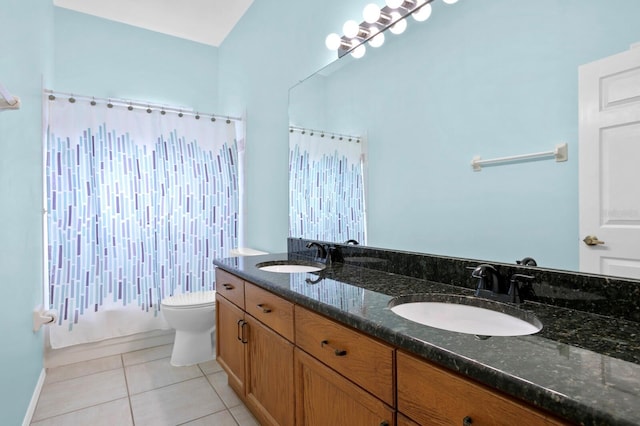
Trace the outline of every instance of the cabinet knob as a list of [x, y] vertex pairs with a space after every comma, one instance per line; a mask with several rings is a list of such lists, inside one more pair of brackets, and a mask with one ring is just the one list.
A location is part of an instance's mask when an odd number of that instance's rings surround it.
[[469, 416], [467, 416], [463, 418], [462, 426], [468, 426], [472, 425], [473, 422], [471, 417]]
[[386, 421], [382, 421], [380, 424], [380, 426], [389, 426], [389, 422], [385, 420]]
[[234, 286], [228, 283], [224, 283], [223, 286], [226, 290], [233, 290], [234, 288]]

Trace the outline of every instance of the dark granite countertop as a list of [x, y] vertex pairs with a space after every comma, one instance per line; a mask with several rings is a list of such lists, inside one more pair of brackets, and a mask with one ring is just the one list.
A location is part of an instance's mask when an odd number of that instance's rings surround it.
[[271, 260], [284, 260], [289, 256], [284, 254], [219, 259], [214, 262], [217, 266], [301, 305], [466, 376], [576, 423], [588, 425], [640, 425], [640, 324], [628, 320], [533, 302], [524, 302], [519, 308], [535, 314], [544, 325], [538, 334], [515, 337], [492, 337], [484, 341], [470, 335], [442, 330], [418, 324], [398, 316], [389, 310], [388, 303], [394, 296], [431, 293], [471, 295], [470, 289], [342, 263], [337, 263], [321, 272], [288, 274], [260, 271], [255, 264]]

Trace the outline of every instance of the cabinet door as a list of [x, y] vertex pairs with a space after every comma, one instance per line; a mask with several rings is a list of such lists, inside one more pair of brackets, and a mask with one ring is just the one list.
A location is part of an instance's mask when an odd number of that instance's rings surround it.
[[282, 337], [268, 328], [250, 315], [245, 315], [248, 326], [247, 364], [246, 399], [247, 406], [255, 413], [262, 425], [270, 425], [293, 426], [295, 417], [294, 392], [294, 346]]
[[337, 425], [364, 426], [379, 425], [389, 426], [395, 424], [395, 414], [394, 410], [367, 392], [299, 349], [295, 349], [296, 425]]
[[391, 406], [394, 406], [394, 384], [393, 380], [394, 358], [394, 349], [390, 346], [377, 341], [360, 332], [341, 325], [332, 320], [297, 306], [295, 310], [295, 341], [297, 346]]
[[523, 403], [422, 360], [399, 351], [397, 351], [397, 384], [398, 410], [412, 419], [423, 425], [459, 425], [463, 424], [476, 425], [556, 425], [567, 424]]
[[244, 396], [245, 370], [245, 363], [246, 325], [244, 319], [244, 312], [220, 295], [216, 293], [216, 351], [217, 361], [223, 368], [227, 372], [229, 385], [242, 397]]

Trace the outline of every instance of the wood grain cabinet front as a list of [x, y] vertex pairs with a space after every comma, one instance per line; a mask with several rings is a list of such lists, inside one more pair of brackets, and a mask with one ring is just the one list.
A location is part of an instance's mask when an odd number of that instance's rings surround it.
[[294, 383], [294, 345], [250, 315], [245, 315], [248, 327], [246, 397], [246, 404], [260, 421], [261, 425], [272, 425], [293, 426], [295, 422]]
[[381, 401], [346, 379], [341, 375], [299, 349], [295, 349], [296, 424], [312, 426], [320, 425], [379, 426], [395, 426], [395, 411]]
[[245, 345], [247, 341], [246, 334], [245, 314], [241, 309], [223, 297], [216, 293], [216, 355], [217, 361], [223, 368], [227, 372], [229, 385], [235, 390], [238, 395], [244, 395], [245, 391]]
[[245, 287], [246, 312], [251, 315], [288, 340], [293, 342], [294, 338], [294, 304], [250, 283], [246, 282]]
[[216, 269], [216, 293], [223, 296], [240, 308], [244, 310], [245, 306], [245, 294], [244, 289], [245, 283], [242, 279], [220, 269]]
[[[450, 425], [487, 426], [502, 425], [506, 426], [519, 425], [561, 425], [568, 424], [550, 415], [491, 389], [411, 355], [397, 351], [397, 381], [398, 411], [422, 425]], [[402, 424], [414, 424], [410, 422]]]
[[359, 332], [341, 325], [331, 320], [296, 305], [295, 310], [295, 322], [296, 346], [302, 349], [374, 395], [390, 406], [394, 406], [394, 348], [390, 346], [377, 341]]

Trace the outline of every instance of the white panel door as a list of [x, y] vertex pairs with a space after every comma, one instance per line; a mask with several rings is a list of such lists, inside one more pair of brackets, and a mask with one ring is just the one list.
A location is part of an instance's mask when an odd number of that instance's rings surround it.
[[579, 189], [580, 239], [590, 236], [598, 238], [589, 245], [583, 241], [579, 241], [580, 271], [633, 278], [640, 278], [640, 48], [634, 48], [628, 51], [579, 67]]

